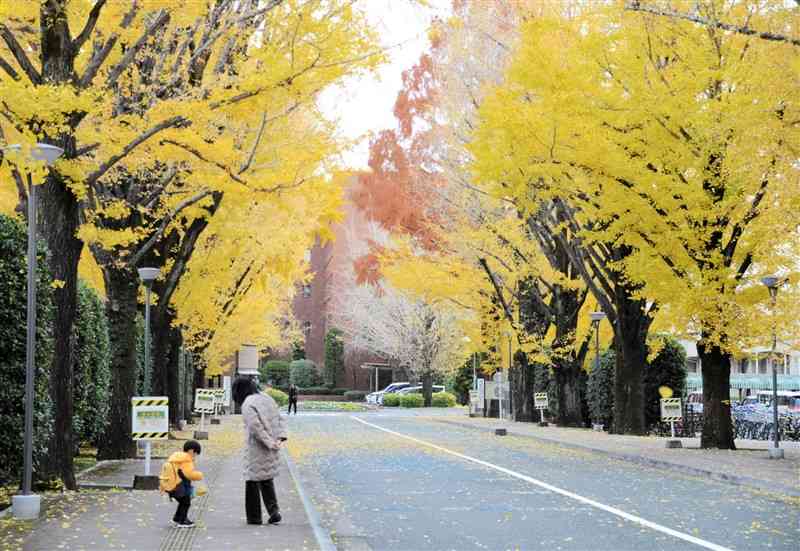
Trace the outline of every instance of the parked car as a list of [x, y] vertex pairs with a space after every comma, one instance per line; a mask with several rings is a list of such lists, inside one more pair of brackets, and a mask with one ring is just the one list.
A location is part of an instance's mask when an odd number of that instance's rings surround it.
[[394, 393], [399, 391], [405, 388], [410, 386], [410, 382], [394, 382], [389, 385], [382, 390], [368, 394], [365, 399], [367, 403], [378, 404], [383, 404], [383, 395], [389, 393]]
[[[417, 386], [409, 386], [398, 391], [400, 395], [401, 394], [423, 393], [423, 387], [420, 385]], [[432, 393], [444, 392], [445, 388], [443, 385], [433, 385]]]

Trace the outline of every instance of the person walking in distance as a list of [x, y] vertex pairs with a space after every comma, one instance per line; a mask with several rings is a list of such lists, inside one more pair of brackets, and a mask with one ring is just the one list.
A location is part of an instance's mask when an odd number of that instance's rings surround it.
[[235, 402], [240, 405], [245, 428], [246, 445], [244, 463], [245, 493], [245, 509], [248, 524], [259, 525], [263, 523], [261, 504], [262, 499], [267, 511], [269, 524], [278, 524], [282, 520], [275, 490], [274, 479], [277, 475], [280, 462], [279, 450], [287, 439], [284, 420], [275, 401], [269, 395], [259, 392], [254, 380], [246, 377], [237, 377], [232, 386], [232, 395]]
[[288, 398], [289, 396], [288, 414], [292, 414], [291, 413], [293, 407], [294, 409], [295, 416], [297, 413], [298, 389], [296, 385], [292, 383], [289, 388]]

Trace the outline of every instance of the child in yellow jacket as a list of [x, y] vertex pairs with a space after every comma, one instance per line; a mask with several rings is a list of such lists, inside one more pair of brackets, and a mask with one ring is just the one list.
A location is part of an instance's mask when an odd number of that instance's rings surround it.
[[183, 452], [175, 452], [169, 457], [168, 462], [173, 464], [181, 481], [168, 495], [179, 503], [173, 519], [173, 524], [180, 528], [189, 528], [194, 526], [194, 522], [188, 520], [188, 511], [191, 505], [191, 499], [193, 494], [192, 481], [200, 481], [203, 477], [203, 473], [194, 469], [194, 460], [201, 452], [201, 446], [197, 441], [191, 440], [184, 443]]

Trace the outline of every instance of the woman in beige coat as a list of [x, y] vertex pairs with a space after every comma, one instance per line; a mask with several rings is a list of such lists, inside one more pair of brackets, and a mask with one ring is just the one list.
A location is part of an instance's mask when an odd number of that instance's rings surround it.
[[259, 392], [254, 380], [244, 377], [238, 377], [232, 385], [232, 393], [235, 403], [240, 404], [245, 427], [246, 445], [244, 463], [244, 473], [246, 488], [245, 505], [248, 524], [262, 524], [262, 512], [260, 503], [262, 499], [269, 515], [268, 524], [276, 524], [282, 521], [275, 491], [274, 479], [277, 475], [280, 463], [279, 450], [287, 438], [283, 419], [280, 414], [278, 406], [270, 396]]

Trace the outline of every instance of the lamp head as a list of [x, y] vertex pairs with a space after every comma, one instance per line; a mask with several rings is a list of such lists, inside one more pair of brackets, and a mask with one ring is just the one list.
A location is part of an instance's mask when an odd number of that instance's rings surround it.
[[469, 336], [465, 336], [462, 338], [462, 342], [466, 343], [470, 343], [471, 341], [470, 337]]
[[601, 311], [596, 311], [598, 312], [591, 312], [590, 314], [590, 318], [593, 324], [594, 323], [598, 323], [607, 317], [605, 313]]
[[[30, 149], [29, 156], [32, 159], [38, 161], [43, 161], [49, 165], [59, 158], [65, 151], [61, 148], [50, 144], [42, 143], [37, 143]], [[22, 146], [19, 144], [12, 144], [2, 149], [7, 152], [18, 154], [22, 152]]]
[[39, 161], [43, 161], [50, 165], [61, 156], [65, 152], [62, 148], [52, 145], [44, 143], [37, 143], [31, 150], [30, 154], [33, 159]]
[[138, 273], [141, 280], [145, 285], [150, 285], [158, 276], [161, 271], [157, 268], [142, 267], [144, 268], [138, 268]]

